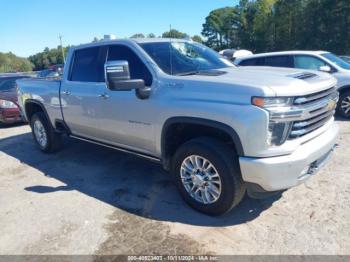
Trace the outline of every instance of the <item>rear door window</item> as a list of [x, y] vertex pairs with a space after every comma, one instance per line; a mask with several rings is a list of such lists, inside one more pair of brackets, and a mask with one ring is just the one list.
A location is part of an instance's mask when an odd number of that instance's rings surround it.
[[240, 66], [254, 66], [258, 65], [258, 59], [254, 58], [256, 59], [250, 59], [244, 60], [239, 63]]
[[292, 68], [293, 66], [293, 58], [292, 56], [284, 55], [282, 56], [275, 56], [265, 57], [264, 60], [264, 64], [265, 66], [278, 67], [287, 67]]
[[75, 51], [74, 55], [74, 59], [70, 77], [70, 81], [89, 82], [104, 82], [104, 65], [106, 58], [106, 52], [107, 48], [103, 46], [99, 47], [94, 47], [82, 49]]

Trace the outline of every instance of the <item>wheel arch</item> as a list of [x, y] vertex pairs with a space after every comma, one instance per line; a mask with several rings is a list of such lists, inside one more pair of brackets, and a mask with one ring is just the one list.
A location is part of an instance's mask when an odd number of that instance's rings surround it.
[[[219, 135], [221, 134], [231, 141], [238, 156], [244, 156], [244, 152], [242, 144], [239, 136], [233, 128], [226, 124], [213, 120], [203, 118], [191, 117], [174, 117], [166, 120], [163, 126], [161, 134], [161, 153], [163, 165], [166, 170], [169, 170], [171, 155], [174, 152], [169, 151], [169, 136], [173, 133], [178, 134], [174, 131], [174, 127], [181, 127], [186, 128], [186, 126], [197, 127], [203, 127], [199, 132], [199, 137], [203, 132], [205, 133], [210, 130], [211, 131], [217, 131], [215, 135]], [[187, 131], [182, 131], [185, 133]]]
[[341, 94], [345, 92], [350, 90], [350, 85], [345, 85], [343, 86], [338, 88], [338, 92]]
[[[339, 101], [337, 105], [337, 109], [336, 110], [338, 115], [347, 119], [350, 119], [350, 115], [349, 108], [348, 104], [343, 106], [343, 99], [348, 99], [349, 101], [350, 91], [350, 85], [346, 86], [344, 86], [338, 89], [339, 95]], [[347, 101], [346, 103], [348, 103]]]
[[42, 112], [44, 113], [46, 118], [49, 119], [50, 119], [44, 106], [42, 103], [36, 100], [32, 99], [27, 99], [24, 105], [25, 114], [28, 121], [30, 122], [31, 117], [36, 113], [38, 112]]
[[27, 99], [24, 105], [24, 108], [27, 121], [30, 122], [31, 117], [36, 113], [39, 112], [43, 112], [50, 125], [58, 132], [61, 133], [70, 133], [70, 130], [64, 121], [64, 120], [55, 119], [51, 119], [49, 116], [45, 107], [42, 102], [32, 99]]

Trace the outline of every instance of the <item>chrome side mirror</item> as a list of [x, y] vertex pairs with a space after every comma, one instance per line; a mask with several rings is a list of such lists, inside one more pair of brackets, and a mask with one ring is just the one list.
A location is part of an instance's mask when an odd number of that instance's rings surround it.
[[327, 65], [319, 67], [319, 71], [326, 72], [327, 73], [331, 73], [332, 71], [331, 67]]
[[105, 79], [107, 87], [111, 90], [116, 91], [129, 91], [135, 89], [143, 89], [145, 86], [144, 80], [141, 79], [131, 80], [130, 77], [129, 65], [127, 61], [121, 60], [119, 61], [110, 61], [105, 63]]
[[145, 81], [142, 79], [130, 79], [130, 73], [128, 61], [120, 60], [116, 60], [114, 61], [110, 61], [106, 62], [104, 67], [105, 71], [105, 78], [106, 84], [109, 89], [113, 91], [129, 91], [135, 89], [136, 95], [139, 99], [146, 99], [150, 96], [151, 92], [151, 88], [145, 86]]

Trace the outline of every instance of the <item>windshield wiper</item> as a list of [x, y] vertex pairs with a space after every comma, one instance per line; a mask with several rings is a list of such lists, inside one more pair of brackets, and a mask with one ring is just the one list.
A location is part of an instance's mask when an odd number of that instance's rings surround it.
[[191, 71], [187, 72], [181, 73], [176, 74], [176, 76], [181, 76], [196, 75], [201, 74], [201, 71]]
[[178, 76], [182, 76], [197, 75], [214, 76], [219, 76], [226, 73], [225, 71], [215, 70], [217, 69], [212, 69], [210, 70], [200, 70], [192, 71], [176, 74]]

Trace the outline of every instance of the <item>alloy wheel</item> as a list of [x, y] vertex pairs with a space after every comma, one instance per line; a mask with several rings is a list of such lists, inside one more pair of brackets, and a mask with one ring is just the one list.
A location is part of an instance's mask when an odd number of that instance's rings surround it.
[[344, 113], [346, 115], [350, 115], [350, 96], [348, 96], [344, 98], [341, 102], [341, 109]]
[[45, 129], [41, 121], [37, 120], [36, 120], [33, 125], [34, 133], [36, 139], [39, 145], [43, 148], [45, 148], [46, 147], [48, 142], [47, 138], [47, 134]]
[[188, 194], [194, 199], [199, 202], [206, 205], [214, 203], [220, 198], [222, 187], [221, 179], [219, 174], [217, 170], [213, 164], [207, 159], [201, 156], [195, 155], [191, 155], [185, 159], [182, 163], [180, 171], [181, 179], [183, 185]]

